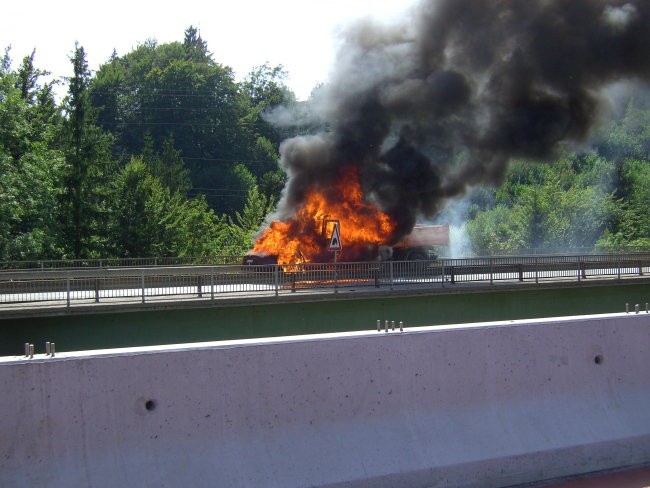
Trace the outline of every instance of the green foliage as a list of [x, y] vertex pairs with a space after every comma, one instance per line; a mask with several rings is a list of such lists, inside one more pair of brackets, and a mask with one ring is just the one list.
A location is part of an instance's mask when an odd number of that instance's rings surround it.
[[60, 253], [58, 217], [62, 169], [64, 165], [64, 154], [55, 148], [54, 141], [59, 120], [51, 95], [51, 84], [41, 84], [39, 78], [45, 73], [33, 67], [34, 53], [24, 59], [18, 72], [11, 72], [8, 48], [3, 58], [0, 71], [0, 260], [34, 259], [58, 257]]
[[228, 218], [228, 232], [224, 234], [221, 243], [224, 250], [229, 255], [240, 256], [246, 254], [253, 246], [253, 236], [259, 230], [265, 219], [274, 209], [274, 203], [273, 199], [261, 194], [256, 185], [249, 188], [246, 203], [242, 212], [236, 212], [235, 219]]
[[[124, 56], [113, 55], [98, 71], [90, 88], [92, 104], [98, 109], [97, 123], [104, 129], [111, 132], [115, 138], [113, 156], [125, 160], [142, 153], [146, 144], [150, 144], [152, 153], [157, 155], [161, 164], [187, 169], [191, 186], [188, 190], [191, 194], [204, 194], [209, 205], [219, 213], [233, 214], [243, 208], [247, 186], [243, 187], [244, 193], [236, 192], [229, 198], [224, 198], [224, 189], [238, 183], [237, 163], [245, 165], [259, 184], [264, 175], [277, 169], [279, 141], [288, 134], [279, 132], [263, 118], [265, 111], [282, 103], [290, 103], [296, 99], [283, 83], [286, 73], [282, 68], [265, 65], [255, 68], [242, 83], [236, 83], [232, 69], [216, 62], [196, 28], [189, 26], [182, 41], [160, 44], [151, 39]], [[158, 167], [153, 170], [173, 189], [186, 189], [185, 184], [178, 186], [167, 176], [177, 170]], [[166, 142], [172, 140], [176, 156], [169, 161], [163, 157]]]
[[628, 159], [647, 159], [650, 151], [650, 95], [642, 92], [629, 100], [622, 118], [615, 120], [604, 127], [600, 133], [596, 144], [599, 154], [619, 167]]
[[623, 163], [621, 170], [622, 179], [621, 192], [624, 196], [619, 199], [609, 227], [597, 244], [600, 248], [613, 249], [624, 247], [639, 247], [644, 248], [650, 246], [650, 215], [648, 211], [650, 207], [650, 161], [646, 160], [630, 159]]
[[496, 206], [476, 213], [475, 218], [468, 223], [468, 233], [475, 252], [482, 254], [522, 252], [538, 249], [557, 252], [572, 249], [590, 247], [598, 240], [614, 210], [614, 202], [609, 186], [610, 176], [614, 169], [601, 158], [591, 155], [581, 157], [572, 156], [548, 165], [518, 161], [511, 165], [504, 184], [495, 193]]
[[[277, 169], [277, 143], [261, 133], [261, 107], [278, 104], [278, 94], [269, 83], [254, 95], [249, 91], [253, 85], [239, 86], [234, 80], [232, 69], [216, 64], [196, 28], [187, 28], [183, 42], [159, 45], [150, 40], [121, 58], [115, 52], [94, 78], [89, 72], [83, 47], [76, 44], [71, 59], [72, 75], [68, 80], [68, 95], [59, 107], [54, 100], [51, 83], [39, 82], [46, 72], [34, 67], [35, 52], [25, 58], [17, 70], [12, 71], [9, 47], [0, 62], [0, 259], [29, 259], [114, 256], [201, 256], [245, 252], [252, 244], [252, 237], [280, 192], [284, 175]], [[264, 181], [266, 194], [259, 194], [258, 181]], [[227, 213], [219, 218], [212, 208], [220, 208]], [[260, 71], [260, 87], [267, 81]], [[283, 88], [281, 96], [287, 98], [290, 93]], [[273, 77], [281, 76], [280, 70], [273, 70]], [[190, 192], [200, 196], [188, 199]]]
[[179, 151], [174, 148], [174, 142], [171, 136], [163, 142], [163, 146], [161, 152], [157, 153], [153, 146], [153, 141], [149, 134], [145, 134], [144, 147], [142, 153], [142, 157], [148, 164], [152, 174], [160, 179], [163, 184], [173, 192], [178, 192], [185, 195], [191, 188], [191, 184], [189, 171], [186, 167]]
[[71, 61], [73, 66], [73, 75], [69, 80], [68, 95], [64, 101], [64, 108], [66, 115], [60, 134], [60, 143], [66, 159], [63, 178], [64, 184], [61, 201], [61, 222], [63, 239], [67, 246], [66, 257], [102, 257], [106, 253], [105, 244], [107, 237], [103, 223], [106, 217], [107, 207], [108, 183], [113, 165], [111, 158], [112, 137], [94, 124], [94, 111], [89, 101], [90, 73], [87, 66], [85, 50], [77, 44]]
[[260, 191], [268, 200], [279, 201], [283, 189], [287, 181], [287, 174], [279, 168], [276, 168], [275, 170], [265, 173], [262, 177], [259, 185]]
[[114, 240], [111, 244], [116, 255], [132, 257], [167, 256], [201, 256], [218, 254], [219, 250], [216, 245], [220, 234], [225, 228], [224, 218], [218, 219], [212, 210], [208, 208], [203, 198], [187, 200], [178, 193], [172, 193], [159, 178], [151, 174], [150, 167], [139, 158], [133, 158], [120, 172], [115, 179], [112, 199], [114, 206], [111, 213], [110, 226]]
[[41, 143], [32, 148], [16, 163], [5, 153], [0, 152], [0, 229], [0, 260], [11, 260], [37, 259], [57, 257], [60, 253], [57, 236], [58, 224], [56, 217], [60, 190], [60, 184], [58, 180], [64, 161], [63, 155], [58, 151], [48, 149]]
[[524, 248], [529, 240], [528, 216], [521, 206], [510, 208], [501, 204], [488, 211], [480, 212], [468, 225], [467, 231], [474, 250], [479, 254], [496, 254], [512, 252]]

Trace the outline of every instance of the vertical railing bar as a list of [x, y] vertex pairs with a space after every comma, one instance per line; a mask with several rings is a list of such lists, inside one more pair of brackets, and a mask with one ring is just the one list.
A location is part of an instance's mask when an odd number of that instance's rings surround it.
[[215, 285], [214, 281], [215, 271], [215, 266], [211, 267], [211, 275], [210, 284], [211, 296], [211, 300], [214, 301], [214, 291]]
[[142, 303], [145, 303], [145, 278], [144, 269], [141, 269], [141, 297]]

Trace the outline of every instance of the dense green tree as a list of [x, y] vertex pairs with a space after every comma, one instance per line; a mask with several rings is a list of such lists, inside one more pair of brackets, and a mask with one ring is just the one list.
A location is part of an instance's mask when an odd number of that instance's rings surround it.
[[[581, 248], [590, 248], [601, 236], [614, 209], [613, 198], [609, 186], [609, 175], [613, 170], [613, 166], [605, 164], [602, 159], [592, 155], [566, 157], [552, 164], [517, 162], [510, 167], [504, 183], [495, 193], [495, 206], [478, 212], [468, 225], [468, 231], [475, 253], [507, 253], [540, 250], [557, 252]], [[596, 178], [596, 171], [602, 172]]]
[[205, 62], [210, 60], [210, 53], [208, 52], [207, 43], [201, 38], [200, 33], [194, 26], [190, 26], [185, 31], [183, 45], [186, 59], [187, 59], [199, 62]]
[[650, 150], [650, 92], [640, 91], [629, 99], [622, 117], [614, 120], [604, 126], [597, 135], [595, 146], [599, 154], [619, 168], [629, 159], [647, 160]]
[[144, 161], [149, 165], [152, 175], [158, 177], [165, 186], [169, 188], [172, 193], [178, 192], [185, 195], [191, 189], [191, 183], [188, 169], [187, 169], [179, 151], [175, 149], [172, 135], [164, 141], [160, 154], [154, 148], [153, 141], [149, 134], [145, 134], [144, 146], [141, 155]]
[[251, 107], [249, 119], [254, 126], [255, 133], [274, 143], [276, 148], [282, 140], [295, 134], [286, 131], [275, 126], [267, 120], [265, 116], [277, 107], [290, 107], [295, 106], [297, 102], [295, 96], [285, 84], [288, 74], [282, 66], [271, 66], [267, 63], [253, 68], [241, 84], [243, 90], [247, 97]]
[[42, 83], [41, 78], [46, 72], [34, 68], [34, 53], [24, 58], [20, 68], [15, 72], [11, 70], [11, 61], [8, 48], [0, 64], [0, 260], [56, 258], [60, 256], [58, 233], [58, 206], [64, 160], [62, 153], [54, 148], [53, 141], [56, 135], [59, 121], [58, 112], [52, 96], [52, 83]]
[[472, 248], [478, 255], [511, 253], [525, 248], [530, 239], [529, 234], [528, 215], [522, 206], [510, 207], [500, 204], [489, 210], [478, 213], [474, 219], [468, 223], [467, 232], [471, 242]]
[[220, 242], [224, 254], [234, 256], [243, 256], [253, 248], [254, 234], [259, 230], [265, 219], [274, 209], [274, 201], [263, 194], [260, 193], [256, 185], [249, 189], [245, 206], [241, 212], [236, 212], [234, 219], [228, 217], [228, 231], [222, 234]]
[[[236, 84], [232, 70], [213, 61], [203, 42], [191, 27], [186, 33], [185, 41], [159, 45], [154, 41], [148, 41], [123, 57], [114, 58], [100, 68], [92, 87], [92, 101], [98, 106], [105, 107], [100, 112], [98, 120], [102, 127], [116, 131], [118, 156], [128, 157], [142, 153], [146, 134], [152, 139], [154, 151], [162, 154], [165, 141], [173, 139], [175, 148], [182, 156], [190, 172], [193, 188], [219, 188], [223, 186], [222, 179], [227, 178], [235, 161], [249, 159], [249, 141], [244, 138], [241, 123], [246, 113], [245, 99]], [[210, 204], [221, 211], [230, 210], [209, 197]]]
[[59, 226], [57, 216], [60, 193], [60, 177], [64, 162], [63, 155], [58, 151], [49, 149], [43, 143], [37, 143], [16, 163], [8, 154], [0, 149], [0, 233], [0, 260], [15, 260], [57, 258], [61, 256], [58, 235]]
[[110, 225], [114, 253], [120, 256], [136, 257], [187, 256], [199, 256], [214, 255], [219, 253], [218, 243], [220, 234], [226, 230], [225, 219], [217, 217], [202, 198], [188, 200], [178, 193], [172, 193], [157, 176], [152, 175], [150, 168], [141, 158], [132, 158], [130, 162], [121, 170], [114, 181], [112, 199], [114, 203], [111, 214]]
[[[247, 188], [233, 188], [244, 192], [231, 198], [223, 198], [223, 190], [239, 180], [237, 166], [244, 163], [259, 184], [266, 173], [277, 173], [278, 146], [282, 136], [262, 117], [266, 110], [296, 98], [282, 82], [286, 74], [281, 67], [273, 68], [265, 65], [253, 71], [241, 85], [235, 81], [233, 70], [216, 62], [196, 28], [188, 27], [183, 41], [160, 44], [151, 39], [124, 56], [113, 56], [98, 71], [91, 87], [91, 100], [99, 112], [97, 122], [115, 136], [114, 156], [127, 160], [131, 156], [141, 154], [148, 136], [154, 152], [160, 155], [164, 152], [165, 141], [174, 140], [173, 146], [189, 171], [193, 195], [205, 193], [208, 204], [219, 213], [232, 214], [243, 207]], [[278, 191], [277, 186], [265, 185], [265, 191]]]
[[597, 244], [601, 247], [611, 249], [622, 247], [637, 247], [646, 248], [650, 247], [650, 204], [650, 162], [636, 159], [629, 159], [622, 165], [622, 193], [626, 196], [618, 200], [609, 228]]
[[61, 142], [67, 163], [65, 178], [65, 187], [62, 200], [62, 232], [65, 242], [68, 246], [68, 255], [75, 258], [100, 256], [105, 252], [103, 247], [107, 237], [103, 223], [105, 219], [108, 190], [108, 180], [111, 175], [112, 165], [110, 151], [112, 138], [94, 124], [94, 113], [89, 101], [90, 74], [84, 49], [76, 43], [71, 61], [73, 68], [73, 76], [68, 79], [68, 95], [64, 101], [64, 108], [66, 115], [61, 134]]

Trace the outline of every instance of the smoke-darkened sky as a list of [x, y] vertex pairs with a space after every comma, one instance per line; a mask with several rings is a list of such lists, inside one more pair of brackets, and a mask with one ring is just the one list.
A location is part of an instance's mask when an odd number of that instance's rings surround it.
[[462, 196], [469, 186], [500, 183], [511, 158], [549, 160], [560, 146], [583, 141], [599, 120], [605, 106], [601, 90], [615, 82], [628, 79], [647, 83], [650, 78], [650, 3], [646, 0], [615, 1], [595, 0], [425, 0], [400, 23], [388, 26], [362, 21], [347, 30], [327, 87], [323, 91], [319, 106], [332, 131], [288, 140], [281, 145], [282, 162], [291, 177], [279, 207], [279, 218], [288, 218], [300, 203], [306, 188], [331, 184], [341, 166], [353, 164], [359, 167], [365, 197], [399, 221], [398, 234], [408, 233], [417, 217], [434, 217], [447, 199]]

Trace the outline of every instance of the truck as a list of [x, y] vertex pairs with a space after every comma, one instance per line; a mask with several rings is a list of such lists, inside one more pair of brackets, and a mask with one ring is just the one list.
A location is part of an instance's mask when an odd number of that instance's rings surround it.
[[449, 235], [449, 224], [435, 225], [416, 224], [410, 234], [409, 234], [392, 246], [392, 251], [390, 259], [398, 261], [429, 260], [433, 260], [437, 258], [440, 253], [447, 250], [450, 242]]

